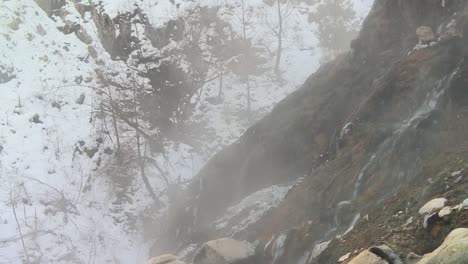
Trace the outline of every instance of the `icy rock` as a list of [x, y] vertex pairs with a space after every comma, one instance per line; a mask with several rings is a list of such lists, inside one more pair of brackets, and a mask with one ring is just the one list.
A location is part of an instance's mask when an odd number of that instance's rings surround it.
[[460, 228], [452, 231], [446, 238], [441, 246], [431, 253], [424, 255], [423, 259], [416, 264], [444, 263], [445, 264], [459, 264], [468, 262], [468, 228]]
[[435, 199], [434, 199], [425, 204], [424, 206], [419, 209], [419, 214], [424, 215], [426, 214], [430, 214], [443, 208], [445, 205], [447, 201], [445, 198], [437, 198]]
[[418, 36], [420, 42], [423, 43], [429, 43], [435, 40], [435, 35], [431, 27], [423, 26], [419, 26], [416, 31], [416, 35]]
[[171, 263], [172, 264], [175, 260], [176, 262], [176, 257], [172, 255], [168, 254], [164, 255], [162, 255], [151, 259], [146, 263], [149, 264], [167, 264]]
[[351, 255], [351, 252], [348, 253], [342, 256], [338, 259], [338, 263], [341, 263], [349, 259]]
[[252, 264], [256, 263], [255, 258], [255, 247], [251, 244], [245, 241], [239, 241], [229, 238], [224, 238], [216, 240], [210, 241], [204, 244], [195, 254], [193, 260], [193, 264]]

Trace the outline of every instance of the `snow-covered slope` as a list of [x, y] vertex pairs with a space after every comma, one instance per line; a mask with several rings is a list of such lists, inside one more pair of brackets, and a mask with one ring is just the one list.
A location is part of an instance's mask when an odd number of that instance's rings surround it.
[[[82, 17], [71, 1], [63, 9], [67, 11], [63, 17], [50, 17], [32, 0], [5, 0], [0, 2], [0, 242], [0, 263], [20, 263], [26, 259], [31, 263], [143, 263], [154, 236], [143, 234], [148, 216], [157, 212], [148, 196], [136, 169], [130, 168], [126, 175], [133, 180], [128, 182], [128, 198], [124, 204], [117, 203], [116, 180], [108, 175], [114, 160], [112, 153], [114, 146], [107, 124], [98, 111], [102, 96], [97, 89], [100, 85], [95, 73], [112, 69], [117, 71], [116, 79], [125, 78], [129, 66], [121, 61], [113, 61], [102, 46], [96, 26], [90, 16]], [[164, 180], [156, 176], [162, 169], [172, 182], [190, 179], [216, 151], [236, 140], [251, 123], [245, 117], [245, 85], [232, 74], [226, 76], [222, 104], [210, 104], [207, 99], [217, 96], [218, 80], [207, 83], [201, 100], [192, 118], [189, 127], [204, 125], [201, 133], [193, 134], [193, 142], [165, 141], [167, 154], [153, 157], [162, 167], [148, 169], [152, 186], [161, 193], [168, 188]], [[318, 67], [321, 57], [313, 27], [298, 10], [291, 21], [291, 34], [284, 52], [282, 68], [284, 81], [279, 84], [271, 74], [252, 76], [254, 120], [260, 118], [285, 96], [294, 90]], [[135, 2], [147, 13], [152, 24], [157, 27], [179, 16], [195, 4], [190, 1], [181, 3], [179, 8], [167, 1], [122, 1], [103, 0], [105, 11], [112, 17], [123, 11], [133, 10]], [[91, 41], [87, 45], [74, 34], [65, 34], [59, 29], [71, 21], [81, 25]], [[248, 32], [257, 43], [268, 38], [267, 25]], [[359, 18], [368, 11], [370, 1], [356, 1]], [[237, 21], [238, 10], [225, 15], [228, 21]], [[252, 16], [252, 24], [262, 24], [260, 16]], [[262, 1], [248, 1], [252, 8], [258, 8]], [[196, 141], [198, 148], [187, 145]], [[267, 66], [272, 66], [272, 59]]]
[[[140, 235], [125, 233], [121, 226], [116, 224], [109, 206], [112, 199], [108, 180], [95, 173], [98, 164], [110, 158], [102, 152], [107, 143], [100, 144], [102, 137], [102, 125], [93, 112], [93, 107], [99, 99], [92, 89], [78, 85], [94, 86], [96, 61], [89, 56], [87, 47], [73, 35], [65, 35], [57, 29], [57, 23], [47, 18], [46, 14], [32, 1], [3, 1], [0, 11], [2, 16], [0, 49], [2, 66], [13, 69], [14, 78], [0, 85], [0, 145], [2, 150], [0, 154], [0, 263], [19, 263], [28, 258], [31, 263], [114, 263], [118, 260], [127, 263], [145, 259], [145, 246], [132, 238]], [[100, 151], [92, 158], [79, 153], [85, 149], [98, 147]]]

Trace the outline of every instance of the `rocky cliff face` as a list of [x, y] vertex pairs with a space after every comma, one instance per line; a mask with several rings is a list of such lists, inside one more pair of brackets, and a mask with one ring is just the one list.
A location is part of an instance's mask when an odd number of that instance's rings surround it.
[[[187, 190], [185, 196], [172, 211], [173, 225], [164, 241], [157, 248], [181, 248], [226, 235], [229, 231], [214, 224], [225, 212], [226, 208], [237, 204], [245, 197], [266, 187], [295, 182], [281, 203], [268, 211], [256, 222], [235, 233], [234, 237], [258, 242], [264, 263], [335, 263], [343, 254], [384, 242], [404, 254], [414, 251], [419, 254], [427, 253], [439, 244], [451, 228], [467, 226], [466, 214], [461, 213], [434, 232], [414, 223], [415, 232], [400, 229], [412, 216], [415, 222], [422, 221], [416, 210], [429, 199], [436, 196], [450, 197], [452, 203], [458, 203], [468, 196], [468, 126], [468, 40], [468, 4], [464, 1], [417, 0], [413, 1], [377, 0], [365, 22], [359, 38], [352, 43], [352, 51], [339, 57], [313, 74], [300, 89], [281, 102], [270, 114], [247, 131], [239, 141], [222, 151], [205, 166]], [[421, 26], [431, 27], [436, 38], [426, 44], [418, 42], [416, 31]], [[242, 222], [242, 215], [231, 221]], [[406, 237], [400, 233], [413, 232]]]

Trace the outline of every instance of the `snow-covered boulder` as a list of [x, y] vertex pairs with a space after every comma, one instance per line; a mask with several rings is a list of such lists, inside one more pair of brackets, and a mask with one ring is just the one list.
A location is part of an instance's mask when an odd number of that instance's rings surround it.
[[468, 228], [461, 228], [453, 230], [447, 237], [441, 246], [431, 253], [425, 255], [422, 260], [417, 263], [420, 264], [453, 264], [468, 263]]
[[443, 208], [444, 208], [447, 201], [445, 198], [436, 198], [428, 202], [422, 207], [420, 208], [419, 213], [420, 214], [422, 215], [429, 214], [439, 211]]
[[195, 253], [193, 260], [193, 264], [255, 264], [255, 247], [251, 244], [245, 241], [239, 241], [229, 238], [221, 238], [223, 239], [213, 240], [206, 243]]
[[436, 38], [434, 33], [431, 27], [423, 26], [419, 26], [416, 31], [416, 35], [418, 36], [420, 42], [423, 43], [429, 43], [435, 40]]

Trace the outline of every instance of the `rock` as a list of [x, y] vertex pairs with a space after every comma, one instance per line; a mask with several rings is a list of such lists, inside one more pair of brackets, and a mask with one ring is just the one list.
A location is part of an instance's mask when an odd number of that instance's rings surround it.
[[75, 34], [79, 40], [88, 45], [92, 43], [92, 39], [90, 35], [88, 34], [84, 28], [80, 26], [75, 32]]
[[93, 46], [89, 45], [88, 47], [88, 51], [92, 58], [96, 59], [98, 56], [98, 54], [96, 50]]
[[39, 24], [36, 28], [37, 33], [41, 36], [45, 36], [47, 34], [43, 27], [41, 27], [43, 26]]
[[461, 209], [468, 209], [468, 199], [465, 199], [461, 205]]
[[38, 124], [43, 122], [41, 120], [39, 114], [34, 114], [32, 118], [31, 117], [30, 122], [32, 122]]
[[224, 238], [216, 240], [210, 241], [204, 244], [195, 254], [193, 260], [193, 264], [252, 264], [256, 263], [255, 258], [255, 247], [251, 244], [245, 241], [241, 242], [230, 238]]
[[85, 98], [85, 94], [81, 94], [79, 98], [75, 101], [77, 104], [82, 105], [84, 102]]
[[437, 213], [432, 213], [434, 214], [426, 215], [424, 218], [423, 227], [426, 229], [431, 230], [436, 224], [441, 219]]
[[443, 208], [439, 211], [438, 215], [441, 219], [442, 218], [451, 214], [452, 210], [453, 209], [449, 206], [447, 206]]
[[341, 263], [349, 259], [351, 255], [351, 251], [350, 253], [348, 253], [342, 256], [338, 259], [338, 263]]
[[424, 255], [423, 259], [416, 264], [455, 264], [468, 263], [468, 228], [460, 228], [454, 230], [447, 236], [445, 240], [441, 246], [431, 253]]
[[423, 257], [412, 252], [411, 252], [407, 255], [406, 259], [406, 263], [409, 264], [418, 264], [416, 263], [422, 259], [422, 258]]
[[177, 259], [174, 255], [166, 254], [167, 255], [162, 255], [151, 259], [146, 263], [149, 264], [167, 264], [171, 263], [171, 264], [177, 260]]
[[420, 42], [423, 43], [430, 43], [430, 42], [435, 40], [436, 38], [432, 28], [425, 26], [421, 26], [416, 29], [416, 34], [418, 37]]
[[445, 198], [436, 198], [428, 202], [422, 207], [419, 210], [419, 214], [423, 215], [428, 214], [430, 214], [438, 211], [442, 209], [445, 205], [447, 201]]
[[363, 252], [356, 257], [351, 260], [348, 264], [386, 264], [390, 263], [395, 264], [403, 264], [403, 262], [398, 254], [392, 249], [386, 245], [382, 245], [377, 247], [373, 247]]
[[368, 250], [365, 250], [357, 256], [351, 260], [348, 264], [387, 264], [389, 263], [380, 257], [374, 254]]
[[389, 263], [396, 264], [403, 264], [403, 260], [401, 259], [399, 254], [394, 251], [393, 249], [388, 246], [384, 244], [377, 247], [373, 247], [369, 249], [370, 252], [376, 255], [385, 260]]

